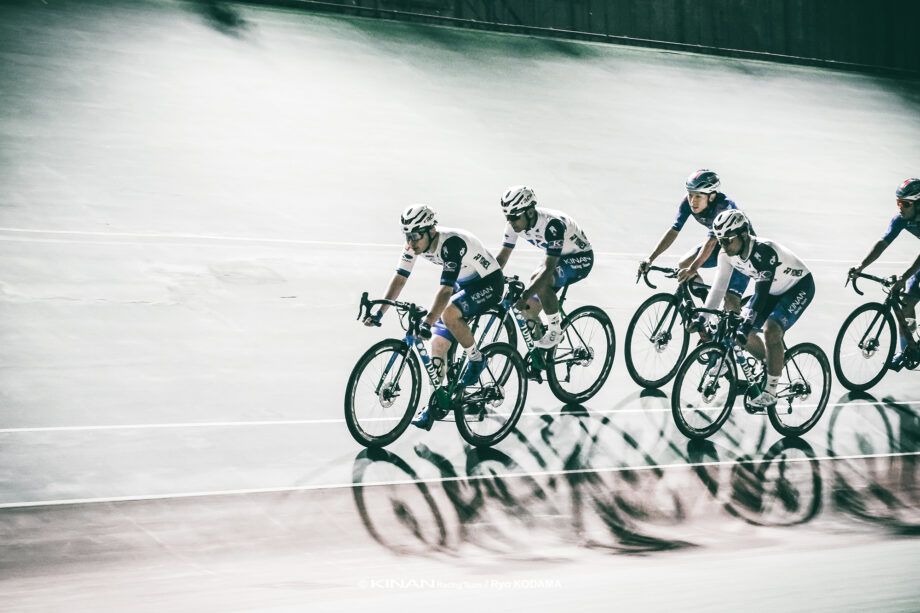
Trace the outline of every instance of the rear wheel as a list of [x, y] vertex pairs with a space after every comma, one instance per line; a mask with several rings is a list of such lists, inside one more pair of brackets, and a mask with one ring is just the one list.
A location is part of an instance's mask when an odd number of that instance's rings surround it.
[[419, 401], [421, 386], [421, 373], [418, 360], [404, 341], [388, 339], [379, 342], [366, 351], [358, 361], [351, 374], [347, 385], [345, 399], [345, 419], [349, 431], [356, 441], [367, 447], [382, 447], [395, 441], [408, 427]]
[[554, 395], [564, 403], [581, 403], [593, 397], [601, 389], [610, 373], [615, 353], [615, 332], [610, 318], [602, 309], [592, 306], [584, 306], [578, 308], [565, 318], [561, 325], [562, 335], [560, 343], [552, 350], [547, 352], [547, 381]]
[[829, 397], [831, 385], [830, 366], [826, 355], [818, 346], [811, 343], [804, 343], [787, 350], [785, 366], [777, 390], [777, 403], [767, 411], [773, 427], [784, 436], [800, 436], [809, 431], [818, 421], [826, 408]]
[[864, 391], [874, 386], [883, 378], [894, 353], [897, 335], [894, 320], [887, 306], [879, 303], [867, 303], [854, 310], [844, 322], [837, 336], [834, 348], [834, 369], [840, 382], [850, 391]]
[[633, 316], [627, 329], [625, 344], [625, 357], [627, 369], [632, 379], [641, 386], [647, 388], [658, 388], [673, 378], [688, 350], [689, 336], [679, 313], [679, 299], [673, 294], [661, 293], [652, 296], [639, 307]]
[[524, 361], [513, 347], [505, 343], [494, 343], [481, 349], [486, 364], [476, 383], [458, 390], [453, 400], [455, 419], [461, 436], [472, 445], [478, 447], [495, 445], [507, 436], [515, 427], [523, 411], [527, 393], [527, 383]]

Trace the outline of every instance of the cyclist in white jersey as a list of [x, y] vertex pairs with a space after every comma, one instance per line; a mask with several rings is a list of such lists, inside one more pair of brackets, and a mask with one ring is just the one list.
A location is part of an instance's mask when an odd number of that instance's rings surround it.
[[507, 221], [502, 246], [497, 256], [498, 263], [504, 268], [519, 237], [544, 251], [546, 255], [545, 259], [532, 275], [529, 282], [516, 306], [534, 326], [539, 320], [540, 309], [545, 310], [548, 322], [547, 330], [535, 343], [538, 348], [550, 349], [561, 341], [561, 318], [556, 294], [562, 287], [585, 278], [593, 267], [594, 259], [592, 247], [584, 232], [572, 218], [560, 211], [537, 207], [537, 201], [533, 190], [525, 186], [513, 186], [505, 191], [501, 200], [501, 207]]
[[[425, 259], [442, 268], [440, 287], [428, 312], [421, 325], [419, 336], [431, 340], [432, 359], [443, 379], [447, 352], [455, 339], [466, 351], [469, 361], [460, 381], [461, 385], [473, 385], [486, 364], [476, 344], [466, 320], [499, 303], [504, 291], [504, 277], [496, 260], [476, 237], [464, 230], [438, 226], [436, 215], [426, 204], [411, 205], [402, 213], [401, 222], [406, 244], [396, 271], [383, 297], [388, 300], [395, 300], [405, 285], [417, 259]], [[434, 416], [429, 414], [427, 403], [418, 413], [412, 423], [421, 428], [430, 429]], [[365, 319], [364, 324], [370, 326], [378, 324], [388, 305], [382, 305], [378, 311]]]
[[[721, 248], [716, 278], [705, 304], [706, 308], [718, 308], [726, 292], [733, 271], [739, 271], [755, 282], [754, 296], [742, 314], [743, 320], [735, 342], [766, 363], [766, 384], [761, 394], [751, 400], [751, 404], [763, 410], [776, 403], [775, 391], [784, 365], [783, 335], [798, 319], [814, 297], [815, 287], [812, 275], [803, 262], [786, 248], [771, 240], [750, 235], [750, 223], [744, 213], [736, 209], [721, 212], [713, 222], [713, 229]], [[766, 348], [756, 332], [763, 327]]]

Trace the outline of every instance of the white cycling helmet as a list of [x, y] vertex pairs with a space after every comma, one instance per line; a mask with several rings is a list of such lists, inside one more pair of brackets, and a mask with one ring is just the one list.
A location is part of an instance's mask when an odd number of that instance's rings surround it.
[[750, 232], [750, 222], [744, 213], [737, 209], [728, 209], [719, 213], [714, 220], [712, 227], [713, 232], [718, 239], [739, 235], [743, 232]]
[[401, 215], [401, 224], [402, 232], [407, 235], [420, 232], [437, 225], [437, 218], [435, 212], [428, 206], [424, 204], [413, 204], [406, 208]]
[[528, 187], [523, 185], [509, 187], [503, 194], [501, 200], [501, 207], [504, 215], [518, 215], [529, 207], [536, 206], [537, 203], [534, 191]]

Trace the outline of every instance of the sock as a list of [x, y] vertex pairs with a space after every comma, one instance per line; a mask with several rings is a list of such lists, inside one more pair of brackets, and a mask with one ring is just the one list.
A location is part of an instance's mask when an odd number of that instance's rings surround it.
[[473, 361], [479, 361], [483, 360], [483, 357], [477, 346], [475, 344], [465, 349], [468, 360]]
[[773, 376], [768, 374], [766, 378], [766, 383], [765, 390], [771, 394], [775, 396], [778, 383], [780, 376]]
[[903, 335], [899, 335], [899, 338], [900, 348], [902, 352], [907, 348], [909, 342], [907, 337]]
[[547, 319], [549, 326], [554, 327], [561, 327], [561, 313], [557, 312], [553, 314], [547, 314]]

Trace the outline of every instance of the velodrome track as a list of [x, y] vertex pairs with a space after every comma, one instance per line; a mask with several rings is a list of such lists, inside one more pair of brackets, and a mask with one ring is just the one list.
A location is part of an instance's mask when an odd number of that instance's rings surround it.
[[[867, 396], [849, 396], [836, 380], [825, 418], [802, 442], [782, 441], [765, 420], [738, 412], [709, 445], [690, 446], [671, 423], [667, 393], [642, 395], [626, 374], [621, 345], [630, 315], [651, 290], [634, 282], [635, 266], [672, 222], [686, 174], [702, 165], [719, 170], [725, 190], [753, 219], [760, 234], [781, 241], [809, 263], [818, 284], [816, 300], [789, 335], [790, 342], [815, 341], [830, 354], [838, 326], [856, 305], [882, 294], [866, 282], [864, 299], [842, 286], [846, 270], [866, 253], [894, 215], [893, 191], [900, 180], [920, 173], [920, 83], [820, 69], [238, 6], [240, 28], [216, 28], [187, 2], [49, 2], [0, 4], [0, 400], [0, 593], [4, 610], [390, 610], [508, 606], [685, 610], [752, 609], [909, 611], [918, 608], [920, 391], [916, 372], [890, 374]], [[504, 227], [496, 202], [504, 186], [525, 181], [534, 187], [542, 205], [569, 211], [586, 229], [598, 255], [591, 277], [571, 290], [571, 304], [597, 304], [611, 315], [619, 338], [609, 383], [582, 411], [562, 407], [544, 386], [533, 386], [518, 431], [489, 454], [466, 450], [451, 423], [408, 433], [382, 454], [367, 454], [349, 437], [341, 412], [344, 387], [354, 362], [373, 341], [400, 332], [394, 318], [372, 331], [354, 320], [361, 291], [381, 294], [399, 258], [398, 212], [409, 202], [428, 201], [447, 225], [467, 228], [496, 247]], [[868, 272], [899, 273], [917, 253], [917, 241], [906, 234]], [[402, 297], [428, 305], [439, 271], [418, 265]], [[538, 264], [539, 254], [522, 244], [509, 267], [522, 276]], [[665, 263], [703, 239], [703, 230], [690, 222]]]

